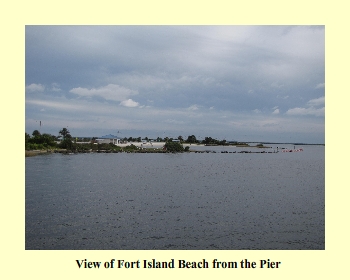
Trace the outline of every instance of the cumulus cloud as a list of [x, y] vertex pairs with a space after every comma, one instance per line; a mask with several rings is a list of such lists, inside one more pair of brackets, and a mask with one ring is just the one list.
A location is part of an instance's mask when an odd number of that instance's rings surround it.
[[285, 113], [288, 115], [307, 115], [320, 116], [324, 116], [325, 111], [325, 107], [321, 108], [307, 107], [309, 108], [296, 108], [290, 109]]
[[42, 92], [46, 89], [45, 88], [43, 85], [39, 84], [31, 83], [33, 84], [31, 84], [26, 87], [26, 91], [29, 92]]
[[272, 114], [279, 114], [280, 112], [278, 108], [276, 108], [273, 112]]
[[139, 93], [138, 92], [134, 90], [120, 86], [116, 84], [109, 84], [106, 86], [102, 87], [95, 89], [97, 88], [92, 88], [90, 89], [86, 88], [82, 88], [80, 87], [71, 89], [70, 92], [78, 95], [82, 97], [100, 97], [107, 100], [118, 101], [122, 101], [129, 97], [130, 95], [134, 95]]
[[307, 102], [309, 103], [306, 103], [310, 106], [316, 107], [321, 106], [323, 106], [325, 103], [325, 98], [324, 96], [316, 99], [313, 99]]
[[304, 116], [302, 115], [324, 116], [325, 112], [325, 108], [324, 106], [325, 102], [325, 98], [324, 96], [322, 97], [310, 100], [307, 103], [307, 107], [298, 107], [290, 109], [285, 113], [288, 115], [299, 115]]
[[139, 105], [139, 103], [132, 100], [133, 99], [128, 99], [126, 100], [125, 100], [121, 102], [120, 101], [120, 105], [127, 107], [138, 107]]

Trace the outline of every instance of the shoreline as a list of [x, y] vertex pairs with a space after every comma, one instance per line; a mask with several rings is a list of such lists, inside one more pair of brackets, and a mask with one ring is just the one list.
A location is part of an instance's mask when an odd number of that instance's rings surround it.
[[[129, 142], [116, 145], [114, 146], [119, 147], [119, 150], [107, 149], [103, 149], [97, 150], [93, 149], [83, 150], [70, 151], [65, 149], [57, 149], [35, 150], [25, 150], [25, 157], [30, 157], [40, 155], [45, 155], [53, 153], [69, 154], [90, 153], [176, 153], [168, 151], [162, 149], [166, 142], [149, 142], [145, 143], [139, 142]], [[281, 147], [280, 150], [274, 151], [268, 151], [264, 150], [273, 148], [269, 146], [265, 146], [233, 145], [212, 145], [183, 143], [185, 144], [182, 144], [184, 148], [189, 147], [189, 151], [179, 152], [182, 153], [277, 153], [286, 149]], [[190, 149], [193, 147], [221, 147], [225, 148], [229, 147], [236, 148], [245, 148], [258, 149], [255, 151], [249, 151], [245, 150], [239, 151], [226, 151], [228, 150], [219, 151]], [[139, 149], [130, 150], [125, 148], [132, 145], [136, 146]]]
[[[188, 151], [177, 152], [167, 151], [162, 149], [162, 146], [157, 147], [149, 145], [147, 146], [145, 144], [137, 146], [140, 149], [132, 150], [103, 150], [105, 149], [97, 150], [90, 150], [70, 151], [65, 149], [45, 150], [25, 150], [25, 157], [31, 157], [41, 155], [45, 155], [55, 153], [60, 153], [66, 155], [82, 154], [83, 153], [87, 154], [94, 153], [159, 153], [216, 153], [276, 153], [276, 151], [258, 151], [262, 148], [260, 147], [251, 146], [250, 148], [257, 148], [257, 151], [249, 151], [245, 150], [239, 151], [224, 151], [202, 150], [193, 150], [189, 149]], [[195, 145], [201, 147], [207, 147], [204, 145]], [[190, 148], [190, 145], [184, 145], [184, 147], [189, 146]], [[126, 145], [122, 147], [126, 147], [130, 145]], [[263, 147], [266, 148], [271, 148], [269, 147]], [[235, 147], [237, 146], [232, 146]]]
[[54, 151], [44, 150], [25, 150], [25, 157], [29, 157], [45, 154], [51, 153]]

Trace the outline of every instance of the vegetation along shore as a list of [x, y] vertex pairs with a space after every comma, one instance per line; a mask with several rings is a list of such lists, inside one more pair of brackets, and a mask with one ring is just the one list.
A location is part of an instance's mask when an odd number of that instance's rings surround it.
[[[191, 146], [222, 146], [251, 147], [258, 148], [257, 153], [265, 153], [264, 148], [271, 148], [262, 143], [251, 145], [245, 142], [218, 140], [211, 137], [207, 137], [203, 140], [197, 140], [196, 136], [191, 135], [184, 139], [181, 135], [176, 139], [165, 137], [164, 139], [159, 137], [156, 139], [141, 138], [141, 137], [136, 138], [128, 137], [130, 138], [116, 139], [104, 139], [102, 143], [98, 137], [85, 138], [77, 137], [72, 137], [68, 129], [64, 128], [59, 131], [59, 136], [55, 136], [50, 134], [45, 133], [41, 134], [38, 130], [34, 130], [31, 136], [25, 132], [25, 156], [27, 157], [52, 153], [72, 154], [75, 153], [117, 153], [121, 152], [130, 153], [178, 153], [187, 152], [202, 153], [211, 151], [205, 151], [191, 150]], [[240, 151], [243, 153], [247, 153], [247, 151]], [[228, 153], [226, 150], [222, 153]]]

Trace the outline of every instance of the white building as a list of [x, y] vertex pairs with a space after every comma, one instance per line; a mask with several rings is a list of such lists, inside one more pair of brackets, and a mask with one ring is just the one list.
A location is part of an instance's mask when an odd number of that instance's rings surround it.
[[107, 143], [107, 144], [111, 143], [115, 145], [121, 144], [120, 143], [120, 138], [119, 138], [116, 136], [110, 134], [108, 135], [107, 135], [100, 137], [99, 138], [95, 140], [97, 144]]

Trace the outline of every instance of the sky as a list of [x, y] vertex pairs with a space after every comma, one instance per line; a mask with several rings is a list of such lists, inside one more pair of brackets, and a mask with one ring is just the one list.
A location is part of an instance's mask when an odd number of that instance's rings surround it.
[[96, 137], [111, 134], [121, 137], [176, 138], [181, 135], [184, 139], [193, 134], [199, 139], [209, 137], [231, 141], [276, 142], [321, 144], [325, 142], [325, 26], [161, 26], [25, 26], [25, 129], [30, 135], [34, 130], [58, 136], [61, 129], [67, 127], [73, 137]]

